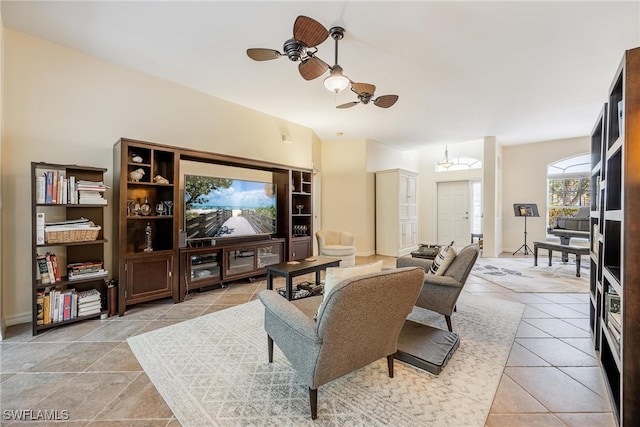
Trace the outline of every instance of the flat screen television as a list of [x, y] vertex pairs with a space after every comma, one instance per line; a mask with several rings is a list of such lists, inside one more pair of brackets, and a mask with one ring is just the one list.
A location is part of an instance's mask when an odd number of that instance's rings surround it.
[[271, 182], [263, 182], [196, 175], [185, 175], [184, 180], [185, 193], [184, 197], [185, 227], [186, 236], [188, 240], [198, 239], [235, 237], [272, 234], [276, 234], [276, 185]]

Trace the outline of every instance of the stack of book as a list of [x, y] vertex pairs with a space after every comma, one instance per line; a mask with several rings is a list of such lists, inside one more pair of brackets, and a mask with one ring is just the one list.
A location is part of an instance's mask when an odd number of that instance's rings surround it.
[[75, 191], [75, 177], [71, 176], [67, 178], [64, 171], [60, 170], [45, 170], [42, 176], [37, 177], [36, 186], [36, 202], [40, 204], [78, 204], [77, 195]]
[[67, 265], [68, 280], [71, 281], [76, 280], [91, 279], [96, 278], [105, 277], [109, 274], [103, 267], [103, 263], [100, 261], [87, 261], [85, 262], [71, 263]]
[[78, 316], [84, 316], [101, 313], [101, 296], [100, 292], [96, 289], [92, 289], [85, 291], [81, 291], [77, 293], [78, 301], [77, 306], [77, 310]]
[[106, 205], [108, 201], [103, 197], [104, 193], [108, 187], [102, 182], [96, 182], [84, 180], [78, 180], [76, 184], [76, 189], [78, 193], [78, 204], [97, 204]]
[[48, 284], [58, 282], [62, 280], [59, 269], [57, 260], [57, 256], [53, 253], [48, 252], [44, 255], [38, 254], [36, 260], [37, 266], [42, 284]]
[[47, 290], [43, 293], [42, 298], [43, 310], [42, 319], [38, 318], [37, 320], [38, 324], [46, 324], [59, 322], [72, 319], [77, 317], [77, 295], [74, 289], [67, 290], [63, 290], [55, 288], [53, 289]]

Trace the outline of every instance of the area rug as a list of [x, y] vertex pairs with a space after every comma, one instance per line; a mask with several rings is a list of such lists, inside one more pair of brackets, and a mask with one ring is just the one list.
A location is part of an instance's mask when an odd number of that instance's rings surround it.
[[[454, 330], [461, 335], [461, 344], [442, 373], [438, 377], [396, 360], [394, 378], [388, 378], [385, 358], [318, 388], [318, 420], [311, 421], [307, 388], [278, 348], [274, 346], [274, 363], [267, 363], [267, 338], [263, 326], [264, 309], [260, 301], [254, 301], [127, 339], [130, 347], [148, 376], [183, 426], [389, 426], [483, 426], [508, 357], [523, 310], [522, 304], [463, 293], [453, 318]], [[412, 320], [443, 327], [443, 317], [416, 307], [410, 316]]]
[[576, 277], [576, 266], [573, 262], [563, 263], [558, 259], [553, 262], [552, 266], [548, 266], [548, 257], [538, 257], [538, 266], [533, 266], [533, 258], [479, 258], [471, 272], [471, 274], [516, 292], [553, 293], [585, 293], [589, 291], [589, 258], [583, 259], [581, 263], [581, 277]]

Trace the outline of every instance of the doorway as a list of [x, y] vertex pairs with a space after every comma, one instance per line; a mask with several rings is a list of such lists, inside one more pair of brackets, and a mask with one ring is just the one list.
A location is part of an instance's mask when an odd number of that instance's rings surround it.
[[471, 232], [480, 233], [479, 226], [481, 222], [481, 213], [480, 202], [481, 198], [479, 181], [451, 181], [437, 183], [437, 243], [442, 244], [448, 244], [453, 241], [456, 247], [466, 246], [471, 240]]

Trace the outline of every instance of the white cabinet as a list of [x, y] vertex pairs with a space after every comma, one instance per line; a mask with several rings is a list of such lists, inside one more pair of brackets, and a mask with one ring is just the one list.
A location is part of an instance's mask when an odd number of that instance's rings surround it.
[[376, 253], [381, 255], [394, 256], [404, 256], [417, 249], [418, 223], [417, 198], [418, 190], [418, 174], [400, 169], [393, 169], [376, 172]]

